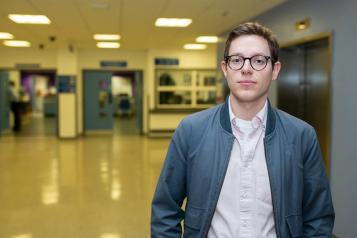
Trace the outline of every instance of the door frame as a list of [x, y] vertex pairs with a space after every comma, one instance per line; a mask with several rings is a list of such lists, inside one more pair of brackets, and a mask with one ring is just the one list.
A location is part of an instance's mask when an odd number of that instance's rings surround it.
[[[328, 144], [326, 147], [327, 158], [323, 158], [326, 166], [326, 172], [329, 178], [330, 177], [331, 165], [330, 161], [331, 161], [331, 149], [332, 140], [331, 136], [332, 124], [332, 96], [333, 96], [332, 89], [332, 63], [333, 57], [332, 59], [333, 49], [333, 32], [322, 32], [317, 34], [311, 35], [297, 39], [281, 44], [280, 49], [288, 48], [291, 47], [304, 44], [311, 42], [320, 40], [327, 39], [328, 43], [328, 69], [327, 76], [328, 74], [327, 81], [328, 79], [327, 86], [329, 91], [328, 96], [328, 104], [329, 106], [327, 110], [329, 116], [327, 119], [328, 131], [326, 132]], [[277, 105], [279, 101], [279, 93], [277, 89]]]
[[[114, 75], [123, 72], [133, 72], [135, 76], [135, 73], [140, 73], [142, 77], [141, 78], [141, 90], [140, 92], [142, 96], [141, 97], [141, 121], [141, 126], [139, 129], [139, 135], [143, 135], [145, 133], [143, 132], [144, 124], [143, 126], [144, 120], [144, 92], [144, 70], [140, 69], [110, 69], [112, 68], [104, 69], [105, 68], [98, 69], [84, 68], [81, 70], [82, 90], [82, 120], [83, 130], [82, 134], [84, 135], [86, 134], [85, 125], [85, 117], [84, 119], [85, 113], [85, 108], [84, 106], [85, 102], [84, 85], [85, 77], [84, 79], [85, 72], [110, 72]], [[99, 133], [102, 134], [104, 133]]]
[[[38, 72], [42, 73], [49, 72], [54, 72], [56, 89], [58, 88], [57, 82], [57, 78], [58, 72], [57, 68], [40, 68], [42, 67], [36, 68], [26, 68], [8, 67], [0, 67], [0, 70], [3, 71], [18, 71], [20, 75], [20, 85], [21, 83], [21, 76], [23, 71], [32, 72]], [[55, 135], [58, 136], [59, 127], [58, 114], [58, 91], [56, 95], [57, 106], [57, 110], [55, 130], [56, 130]], [[20, 134], [19, 136], [21, 136]]]

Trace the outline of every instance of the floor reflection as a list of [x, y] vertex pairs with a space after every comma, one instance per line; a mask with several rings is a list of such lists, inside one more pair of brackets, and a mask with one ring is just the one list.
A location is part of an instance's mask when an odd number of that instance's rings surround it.
[[108, 136], [84, 137], [77, 140], [59, 140], [55, 137], [0, 137], [0, 230], [0, 238], [9, 238], [106, 238], [149, 237], [150, 204], [169, 141], [168, 139], [149, 139], [145, 137], [132, 135], [124, 137], [116, 136]]

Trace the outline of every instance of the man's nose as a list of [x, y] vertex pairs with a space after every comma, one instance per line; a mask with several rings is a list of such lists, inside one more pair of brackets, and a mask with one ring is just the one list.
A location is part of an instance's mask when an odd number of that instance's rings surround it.
[[250, 59], [245, 59], [244, 62], [243, 66], [241, 70], [242, 74], [252, 73], [253, 69], [250, 63]]

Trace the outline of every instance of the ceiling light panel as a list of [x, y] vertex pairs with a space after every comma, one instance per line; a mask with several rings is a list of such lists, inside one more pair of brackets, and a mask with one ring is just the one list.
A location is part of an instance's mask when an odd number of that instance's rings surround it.
[[13, 21], [19, 24], [50, 24], [51, 22], [47, 16], [43, 15], [27, 15], [13, 14], [9, 14], [8, 17]]
[[120, 36], [116, 34], [96, 34], [93, 36], [95, 40], [111, 40], [111, 41], [115, 40], [119, 40], [120, 38]]
[[15, 37], [11, 34], [6, 32], [0, 32], [0, 39], [12, 39]]
[[117, 42], [98, 42], [97, 45], [98, 48], [119, 48], [120, 46], [121, 45]]
[[196, 42], [203, 43], [217, 43], [218, 41], [218, 37], [216, 36], [200, 36], [196, 38]]
[[4, 40], [4, 45], [11, 47], [30, 47], [31, 45], [31, 43], [27, 41], [23, 41], [11, 40], [6, 40], [5, 42]]
[[185, 27], [189, 26], [192, 22], [192, 19], [184, 18], [158, 18], [155, 23], [155, 26], [160, 27]]
[[203, 50], [207, 48], [207, 45], [203, 44], [185, 44], [184, 47], [184, 49], [191, 50]]

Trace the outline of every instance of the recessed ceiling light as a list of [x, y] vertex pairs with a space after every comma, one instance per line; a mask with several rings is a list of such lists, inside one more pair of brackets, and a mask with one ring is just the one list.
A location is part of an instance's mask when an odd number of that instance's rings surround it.
[[121, 45], [117, 42], [98, 42], [97, 45], [98, 48], [119, 48], [120, 46]]
[[13, 14], [9, 14], [8, 17], [13, 21], [19, 24], [50, 24], [51, 22], [47, 16], [43, 15], [27, 15]]
[[207, 45], [203, 44], [185, 44], [184, 47], [184, 49], [191, 50], [202, 50], [207, 48]]
[[192, 19], [178, 18], [158, 18], [155, 23], [155, 26], [160, 27], [186, 27], [192, 23]]
[[92, 37], [96, 40], [119, 40], [120, 38], [120, 36], [116, 34], [96, 34]]
[[310, 27], [310, 20], [311, 19], [307, 18], [306, 19], [296, 22], [296, 30], [305, 30]]
[[0, 39], [12, 39], [15, 37], [11, 34], [6, 32], [0, 32]]
[[101, 2], [96, 1], [92, 1], [90, 4], [92, 8], [103, 9], [107, 9], [111, 6], [107, 3]]
[[218, 37], [216, 36], [200, 36], [196, 38], [196, 42], [205, 43], [217, 43], [218, 41]]
[[10, 40], [5, 40], [7, 41], [4, 41], [4, 45], [11, 47], [30, 47], [31, 45], [31, 43], [27, 41]]

